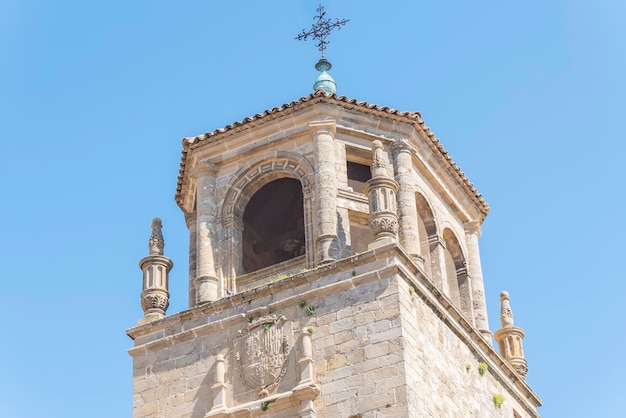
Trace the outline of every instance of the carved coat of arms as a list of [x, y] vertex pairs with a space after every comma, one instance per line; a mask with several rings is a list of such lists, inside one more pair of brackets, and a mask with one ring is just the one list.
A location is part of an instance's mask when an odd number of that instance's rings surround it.
[[286, 318], [282, 316], [271, 315], [261, 317], [249, 323], [246, 329], [239, 331], [240, 335], [235, 344], [238, 350], [236, 356], [240, 364], [241, 377], [245, 385], [252, 389], [260, 390], [259, 397], [265, 397], [278, 384], [286, 372], [289, 349], [288, 338], [283, 328]]

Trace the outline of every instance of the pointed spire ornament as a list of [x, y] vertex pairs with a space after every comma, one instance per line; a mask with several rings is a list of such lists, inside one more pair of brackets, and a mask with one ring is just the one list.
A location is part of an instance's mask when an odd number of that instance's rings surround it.
[[314, 18], [315, 22], [309, 30], [304, 30], [294, 39], [305, 41], [310, 38], [319, 41], [316, 45], [321, 53], [321, 59], [316, 63], [315, 68], [321, 73], [316, 80], [314, 84], [314, 91], [321, 90], [327, 95], [336, 93], [336, 84], [332, 77], [327, 72], [332, 66], [330, 62], [325, 59], [325, 53], [326, 47], [330, 42], [327, 38], [334, 29], [340, 30], [342, 26], [348, 23], [349, 19], [335, 19], [335, 21], [329, 18], [325, 18], [326, 14], [322, 5], [320, 5], [317, 10], [318, 14]]
[[152, 222], [152, 232], [148, 240], [149, 254], [140, 261], [139, 265], [143, 273], [143, 283], [141, 295], [141, 303], [144, 313], [144, 317], [139, 320], [139, 325], [149, 323], [165, 317], [165, 313], [169, 305], [168, 275], [173, 265], [172, 261], [163, 255], [164, 245], [164, 241], [162, 233], [162, 221], [158, 218], [154, 218]]
[[512, 310], [510, 304], [510, 298], [508, 292], [504, 291], [500, 295], [501, 307], [500, 319], [502, 328], [495, 333], [494, 335], [499, 347], [501, 356], [513, 367], [524, 380], [528, 370], [527, 362], [524, 356], [523, 346], [522, 341], [524, 337], [524, 332], [521, 328], [514, 326], [514, 322]]

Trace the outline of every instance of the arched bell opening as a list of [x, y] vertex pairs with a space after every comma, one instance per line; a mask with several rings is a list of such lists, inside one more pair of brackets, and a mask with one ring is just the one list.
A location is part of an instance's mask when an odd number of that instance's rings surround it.
[[282, 178], [270, 182], [262, 187], [251, 197], [246, 206], [243, 214], [242, 249], [242, 265], [243, 273], [250, 273], [305, 254], [305, 235], [303, 197], [302, 186], [299, 180], [288, 178]]
[[433, 258], [434, 246], [431, 244], [437, 241], [437, 228], [435, 222], [433, 213], [428, 203], [422, 194], [416, 192], [415, 196], [417, 213], [418, 235], [420, 239], [420, 252], [424, 260], [424, 269], [428, 277], [433, 277]]
[[459, 308], [468, 320], [473, 323], [473, 315], [471, 295], [471, 279], [468, 273], [466, 265], [466, 260], [459, 242], [455, 234], [449, 229], [445, 229], [443, 235], [446, 247], [445, 252], [445, 268], [448, 287], [448, 295], [457, 308]]

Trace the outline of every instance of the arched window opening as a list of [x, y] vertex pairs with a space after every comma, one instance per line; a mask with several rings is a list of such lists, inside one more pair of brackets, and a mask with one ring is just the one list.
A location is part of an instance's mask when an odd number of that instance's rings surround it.
[[305, 251], [303, 196], [301, 183], [297, 180], [289, 178], [284, 178], [270, 182], [258, 190], [251, 198], [246, 206], [243, 216], [242, 256], [243, 272], [248, 273], [303, 255]]
[[460, 303], [459, 289], [456, 270], [455, 261], [447, 245], [444, 254], [445, 254], [445, 266], [446, 278], [448, 290], [448, 297], [451, 299], [455, 306], [459, 307]]
[[448, 295], [453, 302], [467, 318], [473, 321], [471, 302], [471, 286], [467, 272], [466, 262], [459, 242], [454, 233], [447, 228], [444, 232], [443, 237], [446, 244], [445, 255], [446, 266], [445, 266], [449, 295]]
[[433, 214], [426, 200], [421, 194], [417, 193], [416, 196], [416, 202], [418, 217], [417, 216], [418, 226], [418, 231], [420, 242], [420, 252], [424, 260], [424, 266], [426, 275], [432, 278], [433, 271], [432, 250], [431, 246], [433, 239], [437, 237], [437, 232]]

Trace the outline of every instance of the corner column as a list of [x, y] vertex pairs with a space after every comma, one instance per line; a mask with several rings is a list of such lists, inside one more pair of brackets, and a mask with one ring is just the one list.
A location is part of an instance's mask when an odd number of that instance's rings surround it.
[[194, 281], [197, 269], [196, 262], [196, 246], [197, 236], [196, 232], [197, 226], [197, 220], [196, 213], [185, 213], [185, 221], [189, 231], [189, 266], [188, 289], [188, 307], [191, 308], [195, 306], [196, 296]]
[[484, 284], [480, 259], [478, 240], [480, 233], [480, 225], [478, 221], [465, 222], [465, 235], [468, 254], [467, 266], [472, 280], [472, 300], [474, 315], [474, 323], [486, 341], [492, 344], [492, 333], [489, 328], [484, 290]]
[[337, 259], [337, 195], [334, 140], [336, 129], [336, 123], [333, 119], [313, 121], [309, 123], [309, 132], [313, 141], [315, 166], [315, 196], [317, 216], [317, 236], [316, 243], [317, 251], [316, 264], [323, 264], [331, 262]]
[[399, 230], [398, 234], [400, 243], [407, 251], [421, 268], [424, 269], [424, 260], [420, 250], [420, 240], [417, 220], [418, 216], [416, 206], [415, 193], [413, 189], [412, 166], [412, 159], [411, 150], [406, 140], [400, 140], [394, 142], [391, 147], [393, 159], [394, 177], [398, 184], [397, 200], [398, 204]]
[[196, 233], [196, 276], [193, 281], [193, 285], [195, 292], [195, 305], [211, 301], [217, 300], [219, 296], [219, 279], [216, 272], [215, 250], [218, 240], [216, 218], [217, 203], [216, 198], [216, 183], [217, 167], [211, 164], [204, 164], [202, 168], [195, 173], [196, 180], [197, 206]]

